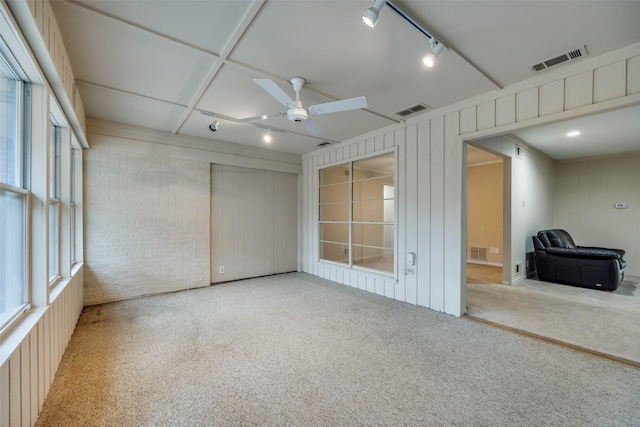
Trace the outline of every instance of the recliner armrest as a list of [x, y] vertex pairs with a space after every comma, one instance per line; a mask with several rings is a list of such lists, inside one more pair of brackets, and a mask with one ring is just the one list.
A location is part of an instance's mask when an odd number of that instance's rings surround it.
[[576, 258], [601, 259], [621, 259], [621, 255], [616, 251], [604, 248], [586, 248], [582, 247], [574, 248], [567, 248], [549, 247], [545, 249], [547, 254]]
[[625, 255], [625, 250], [612, 248], [595, 247], [579, 246], [576, 248], [585, 249], [591, 249], [604, 250], [608, 250], [613, 251], [619, 254], [621, 257]]

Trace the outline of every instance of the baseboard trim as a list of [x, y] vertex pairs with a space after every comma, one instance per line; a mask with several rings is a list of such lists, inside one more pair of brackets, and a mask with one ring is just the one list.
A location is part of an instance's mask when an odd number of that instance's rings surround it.
[[604, 353], [568, 343], [519, 329], [497, 323], [483, 319], [468, 314], [464, 314], [463, 318], [487, 325], [523, 336], [571, 350], [627, 366], [637, 369], [640, 369], [640, 362]]

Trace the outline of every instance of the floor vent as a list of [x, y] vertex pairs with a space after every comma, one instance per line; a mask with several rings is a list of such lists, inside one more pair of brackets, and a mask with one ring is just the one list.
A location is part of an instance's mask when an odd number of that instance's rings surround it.
[[531, 69], [535, 71], [541, 71], [560, 64], [564, 63], [568, 61], [575, 60], [586, 56], [588, 55], [585, 45], [582, 46], [570, 51], [530, 66]]
[[487, 253], [487, 249], [485, 248], [471, 247], [471, 253], [470, 260], [486, 261], [487, 259], [486, 255]]
[[425, 111], [431, 109], [431, 107], [423, 103], [421, 103], [403, 110], [393, 113], [402, 117], [405, 117], [418, 112]]

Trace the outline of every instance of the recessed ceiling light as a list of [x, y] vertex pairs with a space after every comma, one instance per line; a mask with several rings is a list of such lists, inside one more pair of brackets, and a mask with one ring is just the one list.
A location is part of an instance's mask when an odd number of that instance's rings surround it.
[[571, 131], [566, 134], [566, 136], [570, 137], [574, 137], [580, 135], [581, 132], [576, 130], [577, 131]]

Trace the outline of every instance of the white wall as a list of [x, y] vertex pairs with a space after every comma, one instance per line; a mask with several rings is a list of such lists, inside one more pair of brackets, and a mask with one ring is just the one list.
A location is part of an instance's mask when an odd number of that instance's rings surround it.
[[[89, 305], [210, 285], [212, 281], [229, 280], [241, 277], [236, 275], [244, 265], [241, 260], [228, 265], [230, 272], [223, 277], [212, 277], [211, 260], [212, 249], [211, 230], [211, 163], [235, 168], [283, 173], [292, 177], [289, 185], [283, 187], [288, 193], [286, 199], [293, 204], [286, 219], [291, 250], [277, 252], [277, 257], [286, 255], [286, 271], [297, 270], [297, 213], [298, 175], [301, 169], [298, 156], [279, 154], [270, 151], [194, 138], [174, 135], [137, 127], [88, 119], [88, 138], [92, 149], [85, 151], [84, 169], [86, 254], [85, 259], [85, 304]], [[222, 239], [233, 251], [235, 239], [245, 240], [242, 227], [226, 227]], [[279, 244], [284, 233], [274, 230], [265, 244]]]
[[85, 305], [89, 305], [172, 291], [206, 286], [210, 285], [209, 268], [209, 220], [209, 174], [210, 166], [208, 162], [178, 159], [99, 148], [86, 150], [84, 162], [85, 178]]
[[[348, 285], [459, 316], [465, 312], [464, 272], [463, 177], [463, 141], [504, 134], [526, 127], [534, 126], [640, 103], [640, 43], [607, 54], [543, 73], [532, 79], [410, 119], [405, 123], [380, 130], [303, 156], [303, 271]], [[385, 279], [364, 271], [352, 270], [319, 261], [317, 228], [318, 168], [363, 155], [371, 155], [389, 147], [397, 147], [399, 170], [398, 174], [397, 271], [403, 272], [405, 253], [417, 252], [416, 275], [399, 274], [396, 279]], [[514, 165], [513, 177], [512, 224], [511, 242], [514, 254], [511, 264], [522, 263], [524, 273], [525, 252], [531, 235], [538, 227], [535, 211], [530, 215], [519, 215], [520, 210], [543, 205], [538, 194], [528, 192], [533, 187], [524, 185], [526, 169]], [[534, 166], [530, 174], [536, 175]], [[520, 207], [514, 206], [519, 199]]]
[[[625, 274], [640, 275], [640, 152], [618, 155], [562, 161], [556, 163], [555, 207], [554, 212], [554, 227], [568, 230], [578, 245], [620, 248], [626, 251], [625, 258], [628, 263]], [[615, 209], [614, 204], [618, 202], [627, 203], [628, 209]]]
[[[505, 227], [509, 227], [509, 235], [510, 247], [509, 258], [512, 264], [506, 264], [507, 271], [506, 278], [510, 283], [516, 283], [526, 278], [526, 253], [534, 250], [531, 236], [536, 235], [539, 230], [551, 228], [553, 223], [554, 165], [553, 159], [528, 146], [512, 136], [500, 136], [484, 139], [477, 142], [509, 157], [508, 165], [510, 170], [511, 190], [508, 195], [510, 199], [510, 225], [505, 223]], [[516, 147], [520, 147], [520, 155], [516, 156]], [[515, 268], [519, 264], [519, 271]]]

